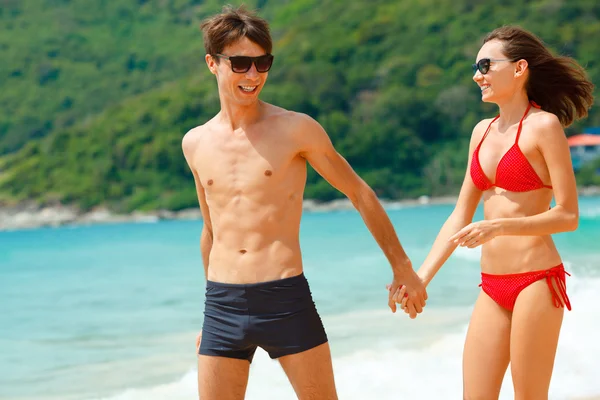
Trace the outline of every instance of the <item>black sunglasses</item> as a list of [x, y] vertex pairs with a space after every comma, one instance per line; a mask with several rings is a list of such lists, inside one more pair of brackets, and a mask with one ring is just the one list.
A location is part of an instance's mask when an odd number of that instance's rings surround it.
[[477, 63], [473, 64], [472, 63], [473, 74], [475, 74], [478, 70], [484, 75], [488, 73], [490, 68], [491, 62], [508, 61], [512, 61], [513, 60], [505, 59], [499, 59], [481, 58]]
[[228, 56], [220, 54], [216, 54], [217, 57], [229, 60], [231, 65], [231, 68], [234, 73], [246, 73], [251, 67], [254, 62], [256, 69], [259, 73], [264, 73], [269, 71], [272, 65], [274, 57], [272, 54], [267, 54], [260, 56], [256, 57], [242, 56]]

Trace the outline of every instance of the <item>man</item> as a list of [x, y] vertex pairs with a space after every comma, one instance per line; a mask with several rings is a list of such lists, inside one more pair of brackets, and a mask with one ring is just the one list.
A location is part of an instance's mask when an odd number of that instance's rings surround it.
[[397, 305], [390, 296], [403, 284], [414, 305], [413, 316], [422, 311], [427, 295], [399, 241], [389, 219], [374, 193], [334, 148], [328, 136], [319, 124], [308, 116], [279, 108], [258, 99], [273, 61], [272, 42], [267, 22], [242, 8], [225, 8], [222, 13], [206, 20], [202, 26], [208, 68], [216, 78], [221, 106], [220, 112], [205, 124], [189, 131], [182, 140], [183, 151], [194, 178], [203, 219], [201, 250], [207, 280], [205, 314], [198, 360], [199, 397], [204, 400], [244, 399], [250, 366], [257, 345], [279, 360], [299, 398], [337, 399], [330, 350], [326, 335], [303, 272], [299, 235], [307, 161], [323, 177], [351, 200], [391, 264], [393, 275], [388, 304], [394, 313]]

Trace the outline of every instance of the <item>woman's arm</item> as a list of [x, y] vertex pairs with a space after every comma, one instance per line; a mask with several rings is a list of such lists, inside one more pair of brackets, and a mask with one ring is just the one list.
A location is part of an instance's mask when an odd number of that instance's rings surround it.
[[482, 193], [474, 184], [470, 175], [470, 170], [472, 155], [474, 150], [480, 141], [489, 120], [483, 120], [474, 129], [470, 141], [468, 161], [465, 175], [457, 202], [453, 211], [441, 228], [428, 255], [419, 269], [418, 274], [427, 286], [444, 263], [450, 256], [458, 245], [447, 240], [453, 235], [471, 222], [481, 198]]
[[556, 116], [548, 113], [541, 117], [537, 126], [543, 133], [543, 137], [538, 146], [546, 162], [553, 188], [556, 205], [549, 210], [533, 216], [510, 218], [501, 218], [476, 222], [465, 227], [450, 238], [450, 242], [466, 247], [473, 248], [479, 246], [497, 236], [505, 235], [522, 236], [540, 236], [575, 230], [578, 226], [579, 214], [576, 182], [572, 165], [568, 143], [561, 124]]
[[[470, 175], [470, 170], [473, 152], [481, 139], [490, 120], [488, 119], [480, 122], [473, 130], [470, 141], [467, 166], [462, 186], [454, 210], [443, 225], [435, 240], [429, 253], [419, 269], [417, 273], [427, 287], [439, 270], [456, 248], [457, 244], [449, 240], [449, 238], [471, 222], [481, 199], [482, 193], [474, 184]], [[403, 287], [396, 291], [393, 297], [393, 300], [402, 304], [402, 308], [406, 311], [406, 305], [410, 305], [410, 300], [405, 297], [405, 288]]]
[[517, 218], [504, 218], [496, 220], [499, 226], [499, 235], [548, 235], [577, 229], [579, 217], [577, 188], [567, 138], [557, 117], [552, 114], [546, 114], [541, 119], [539, 129], [543, 130], [543, 138], [539, 144], [539, 148], [545, 160], [550, 176], [553, 188], [556, 205], [548, 211], [532, 216]]

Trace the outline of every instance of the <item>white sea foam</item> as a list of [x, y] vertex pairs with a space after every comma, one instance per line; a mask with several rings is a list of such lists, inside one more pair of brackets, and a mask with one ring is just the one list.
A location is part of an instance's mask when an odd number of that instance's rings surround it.
[[588, 208], [584, 208], [580, 210], [580, 216], [581, 218], [590, 219], [596, 219], [600, 218], [600, 207], [590, 207]]
[[453, 259], [455, 257], [463, 260], [479, 262], [481, 255], [481, 246], [472, 249], [458, 246], [455, 250], [452, 255]]
[[[333, 343], [335, 376], [340, 399], [376, 399], [381, 400], [403, 398], [432, 399], [457, 399], [461, 397], [461, 355], [466, 327], [463, 321], [469, 310], [460, 308], [450, 312], [439, 309], [431, 312], [431, 317], [419, 316], [424, 320], [416, 331], [406, 327], [411, 323], [398, 322], [397, 332], [389, 332], [394, 325], [381, 314], [363, 313], [336, 317], [327, 321], [332, 335], [332, 344], [345, 325], [359, 320], [365, 327], [379, 320], [372, 330], [363, 327], [364, 340], [373, 340], [372, 332], [385, 330], [377, 344], [357, 351], [337, 351]], [[596, 339], [600, 326], [600, 308], [597, 303], [600, 290], [600, 279], [585, 279], [574, 277], [569, 278], [569, 290], [573, 308], [572, 312], [566, 312], [555, 364], [550, 399], [557, 400], [575, 399], [600, 394], [600, 381], [597, 376], [600, 369], [600, 342]], [[270, 360], [264, 352], [259, 350], [252, 365], [246, 400], [283, 400], [297, 398], [278, 363]], [[196, 398], [196, 373], [193, 368], [177, 382], [138, 390], [132, 389], [102, 400], [186, 400]], [[513, 399], [511, 375], [508, 371], [502, 390], [501, 399]], [[421, 328], [442, 328], [446, 333], [422, 336]], [[405, 339], [410, 335], [421, 337], [420, 341], [407, 348]], [[452, 329], [453, 322], [459, 325]]]

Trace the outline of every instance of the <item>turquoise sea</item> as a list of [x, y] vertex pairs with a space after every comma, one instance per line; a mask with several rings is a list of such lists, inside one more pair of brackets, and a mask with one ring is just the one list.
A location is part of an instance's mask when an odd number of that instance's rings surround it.
[[[173, 400], [196, 399], [195, 337], [203, 322], [204, 278], [198, 244], [202, 221], [165, 221], [154, 223], [101, 225], [0, 232], [0, 400]], [[385, 285], [390, 279], [390, 267], [356, 211], [303, 214], [301, 237], [306, 275], [330, 339], [340, 399], [461, 399], [461, 351], [471, 308], [479, 290], [479, 250], [458, 249], [430, 285], [427, 310], [416, 320], [388, 311]], [[571, 277], [566, 281], [574, 311], [566, 313], [551, 388], [551, 399], [572, 399], [600, 394], [600, 211], [600, 197], [580, 198], [581, 220], [577, 231], [554, 236]], [[416, 267], [424, 259], [442, 223], [452, 210], [451, 205], [388, 208], [399, 237]], [[278, 364], [259, 350], [251, 369], [247, 400], [295, 399], [293, 392]], [[501, 398], [512, 399], [510, 376], [508, 372]]]

